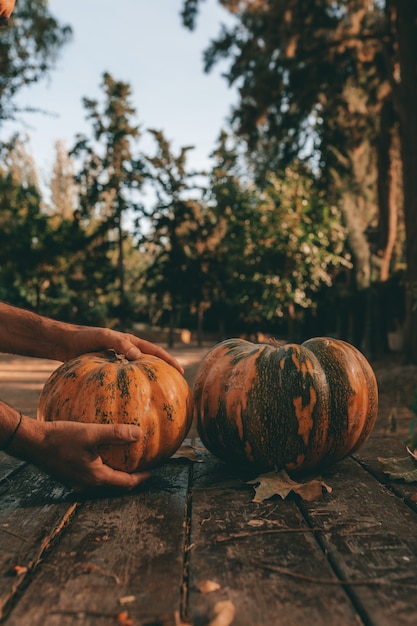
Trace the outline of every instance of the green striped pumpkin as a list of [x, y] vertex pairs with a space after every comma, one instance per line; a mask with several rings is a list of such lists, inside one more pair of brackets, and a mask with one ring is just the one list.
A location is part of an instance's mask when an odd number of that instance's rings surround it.
[[198, 432], [203, 443], [212, 453], [227, 462], [254, 465], [266, 469], [284, 469], [288, 471], [301, 472], [329, 465], [345, 457], [360, 447], [370, 435], [376, 421], [378, 409], [378, 389], [374, 373], [368, 361], [357, 348], [341, 340], [319, 337], [311, 339], [300, 345], [292, 343], [281, 345], [275, 342], [256, 344], [237, 338], [225, 340], [210, 350], [201, 362], [195, 377], [193, 390], [195, 415]]

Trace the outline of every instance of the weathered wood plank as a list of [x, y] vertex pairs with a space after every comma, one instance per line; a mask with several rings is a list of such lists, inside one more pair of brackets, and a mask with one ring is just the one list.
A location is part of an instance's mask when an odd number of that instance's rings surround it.
[[135, 625], [150, 624], [165, 626], [175, 626], [181, 606], [181, 590], [183, 579], [183, 559], [186, 528], [184, 524], [188, 499], [189, 463], [185, 461], [169, 463], [154, 472], [153, 477], [134, 492], [123, 496], [90, 499], [83, 504], [59, 541], [46, 556], [31, 578], [30, 584], [6, 621], [7, 626], [73, 626], [77, 625], [114, 626], [120, 613], [127, 612]]
[[404, 499], [411, 508], [417, 512], [417, 482], [407, 483], [401, 480], [392, 480], [384, 471], [384, 467], [379, 460], [381, 458], [385, 459], [390, 458], [400, 459], [408, 456], [405, 445], [395, 436], [373, 436], [358, 452], [354, 454], [354, 458], [360, 462], [365, 467], [382, 483], [388, 486], [395, 494]]
[[[313, 624], [325, 624], [331, 614], [333, 624], [340, 626], [357, 625], [362, 623], [341, 585], [337, 585], [337, 580], [311, 529], [306, 523], [295, 501], [290, 498], [283, 501], [279, 498], [259, 503], [252, 502], [253, 490], [240, 475], [234, 475], [221, 463], [208, 454], [203, 464], [194, 468], [192, 496], [192, 520], [189, 571], [189, 593], [188, 612], [195, 626], [206, 624], [218, 601], [228, 600], [232, 602], [236, 611], [233, 626], [270, 626], [278, 623], [282, 626], [293, 626], [298, 623]], [[308, 582], [273, 571], [264, 565], [295, 571], [314, 578], [318, 582]], [[211, 593], [199, 592], [200, 584], [208, 580], [218, 583], [221, 588]], [[336, 584], [321, 584], [320, 579], [333, 580]], [[327, 506], [325, 497], [323, 508]]]
[[17, 592], [25, 583], [26, 578], [32, 569], [36, 566], [51, 543], [60, 532], [76, 507], [76, 503], [68, 498], [69, 491], [48, 479], [45, 475], [29, 465], [21, 467], [18, 473], [11, 471], [10, 477], [3, 480], [0, 485], [1, 494], [0, 519], [0, 617]]
[[350, 597], [367, 626], [411, 626], [417, 623], [417, 516], [405, 503], [378, 481], [353, 459], [346, 459], [324, 474], [324, 480], [333, 487], [333, 494], [325, 501], [302, 504], [311, 525], [322, 530], [318, 537], [340, 577], [355, 584], [347, 586]]
[[7, 479], [15, 472], [24, 465], [24, 462], [14, 458], [1, 451], [0, 452], [0, 497], [3, 492], [3, 488], [1, 486], [2, 482]]

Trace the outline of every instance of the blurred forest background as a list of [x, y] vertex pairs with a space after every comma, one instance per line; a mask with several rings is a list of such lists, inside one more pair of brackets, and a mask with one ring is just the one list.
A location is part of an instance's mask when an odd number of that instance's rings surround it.
[[[269, 334], [298, 342], [323, 333], [340, 337], [358, 346], [370, 358], [378, 358], [393, 349], [404, 350], [409, 362], [417, 364], [417, 2], [412, 0], [218, 0], [234, 17], [233, 26], [223, 28], [205, 51], [205, 71], [226, 62], [225, 79], [238, 90], [238, 102], [215, 143], [210, 171], [195, 171], [190, 164], [190, 145], [175, 151], [161, 130], [143, 130], [132, 102], [131, 86], [106, 72], [100, 77], [102, 99], [83, 98], [90, 133], [77, 135], [69, 149], [58, 141], [47, 193], [40, 187], [36, 166], [26, 147], [23, 134], [1, 139], [0, 148], [0, 299], [63, 320], [122, 328], [167, 329], [169, 346], [174, 342], [176, 328], [188, 328], [200, 343], [205, 336], [220, 338], [242, 334], [254, 338]], [[15, 97], [21, 88], [43, 79], [52, 69], [58, 53], [73, 36], [70, 27], [60, 24], [49, 11], [47, 0], [20, 0], [9, 26], [0, 28], [0, 124], [19, 115]], [[198, 28], [199, 0], [177, 0], [185, 29]], [[154, 151], [145, 154], [140, 145], [144, 133], [152, 136]]]

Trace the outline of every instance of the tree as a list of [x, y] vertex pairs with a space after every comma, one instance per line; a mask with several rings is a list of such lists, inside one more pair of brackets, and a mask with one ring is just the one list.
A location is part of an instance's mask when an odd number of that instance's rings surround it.
[[[229, 59], [228, 81], [239, 85], [240, 99], [233, 112], [232, 121], [236, 130], [255, 152], [258, 164], [279, 168], [301, 155], [313, 157], [331, 201], [343, 204], [344, 216], [351, 231], [350, 243], [355, 264], [355, 283], [364, 291], [369, 290], [373, 260], [368, 234], [378, 220], [378, 212], [370, 213], [371, 206], [381, 205], [381, 212], [378, 256], [383, 257], [379, 279], [386, 280], [392, 260], [399, 216], [398, 203], [399, 198], [395, 177], [398, 167], [393, 161], [398, 153], [395, 148], [399, 118], [403, 149], [404, 194], [412, 202], [406, 202], [407, 242], [409, 285], [413, 283], [416, 264], [415, 225], [415, 195], [410, 178], [415, 170], [414, 143], [410, 138], [417, 115], [415, 89], [408, 90], [408, 84], [416, 85], [416, 6], [404, 0], [370, 3], [366, 0], [341, 0], [334, 2], [295, 0], [284, 2], [222, 0], [222, 5], [237, 17], [233, 27], [224, 30], [205, 52], [205, 66], [208, 71], [219, 59]], [[185, 0], [183, 13], [184, 21], [189, 28], [194, 26], [199, 0]], [[368, 159], [369, 176], [363, 177], [357, 163]], [[358, 211], [362, 198], [369, 199], [364, 211]], [[402, 64], [401, 76], [407, 75], [407, 81], [397, 79]], [[378, 177], [372, 175], [378, 166]], [[417, 319], [411, 324], [417, 328]], [[413, 358], [417, 359], [417, 346]]]
[[[217, 236], [214, 240], [215, 245], [207, 250], [210, 254], [206, 260], [206, 269], [203, 280], [210, 295], [212, 314], [216, 316], [220, 336], [224, 337], [228, 328], [232, 325], [231, 331], [235, 333], [244, 322], [254, 323], [247, 311], [257, 309], [252, 307], [254, 301], [250, 294], [253, 290], [253, 267], [249, 262], [249, 256], [256, 257], [257, 241], [254, 232], [260, 219], [260, 199], [258, 190], [247, 174], [243, 177], [238, 147], [233, 137], [222, 131], [212, 156], [213, 164], [207, 188], [206, 201], [212, 212], [217, 230]], [[259, 318], [257, 324], [261, 321], [262, 313], [258, 307]]]
[[239, 325], [256, 330], [277, 330], [279, 319], [287, 322], [287, 336], [295, 340], [295, 322], [298, 312], [309, 307], [314, 310], [316, 296], [324, 286], [329, 286], [341, 268], [349, 266], [344, 245], [346, 234], [340, 223], [340, 210], [326, 202], [323, 192], [317, 186], [311, 172], [300, 164], [279, 174], [270, 172], [262, 189], [255, 185], [248, 175], [241, 172], [242, 163], [239, 149], [223, 131], [214, 154], [215, 163], [210, 177], [207, 200], [218, 224], [222, 224], [222, 234], [207, 262], [211, 283], [212, 303], [224, 328], [228, 316], [234, 322], [233, 333]]
[[57, 141], [55, 145], [56, 157], [50, 181], [50, 190], [51, 194], [50, 207], [50, 211], [58, 217], [70, 220], [74, 219], [74, 215], [75, 211], [79, 210], [78, 197], [79, 191], [75, 182], [75, 169], [73, 160], [71, 158], [65, 145], [62, 141]]
[[388, 53], [390, 75], [394, 106], [398, 114], [401, 145], [403, 191], [406, 234], [406, 253], [407, 321], [405, 341], [406, 352], [409, 360], [417, 363], [417, 179], [416, 175], [417, 167], [417, 3], [406, 0], [386, 0], [387, 21], [390, 35]]
[[346, 249], [346, 230], [341, 223], [341, 210], [335, 205], [331, 205], [309, 171], [300, 164], [294, 164], [279, 175], [271, 175], [263, 194], [262, 216], [267, 225], [263, 235], [256, 236], [262, 247], [257, 251], [261, 259], [268, 259], [267, 264], [261, 262], [257, 280], [260, 285], [266, 303], [265, 310], [269, 318], [275, 315], [288, 318], [288, 336], [293, 339], [300, 339], [296, 325], [297, 311], [309, 310], [313, 313], [317, 311], [317, 296], [327, 287], [331, 287], [340, 273], [351, 267], [349, 255]]
[[61, 47], [70, 40], [72, 33], [70, 27], [60, 25], [49, 11], [47, 0], [20, 0], [17, 5], [8, 27], [1, 29], [0, 46], [0, 124], [5, 120], [15, 118], [18, 110], [14, 102], [14, 98], [17, 92], [23, 87], [38, 81], [53, 67]]
[[[116, 312], [123, 326], [127, 323], [130, 313], [129, 299], [125, 288], [124, 242], [126, 235], [126, 227], [124, 223], [127, 214], [141, 211], [142, 207], [138, 193], [143, 181], [143, 164], [141, 158], [134, 155], [134, 143], [140, 137], [139, 127], [132, 122], [136, 111], [130, 102], [131, 90], [129, 84], [116, 80], [108, 73], [104, 73], [102, 85], [105, 97], [102, 108], [97, 100], [85, 98], [83, 102], [87, 112], [87, 118], [92, 124], [92, 138], [79, 135], [71, 154], [81, 160], [76, 177], [80, 192], [80, 209], [82, 217], [90, 221], [92, 249], [101, 256], [105, 266], [110, 270], [108, 252], [115, 245], [117, 252], [117, 259], [116, 263], [119, 299]], [[104, 280], [108, 282], [110, 277], [107, 272], [101, 287], [105, 289]]]
[[8, 146], [4, 146], [0, 168], [0, 230], [2, 234], [2, 244], [0, 248], [0, 269], [2, 298], [15, 303], [33, 308], [41, 313], [44, 302], [45, 294], [50, 285], [51, 278], [57, 271], [59, 251], [54, 242], [51, 229], [38, 186], [36, 169], [26, 146], [19, 139]]
[[155, 190], [156, 200], [148, 212], [150, 226], [148, 232], [142, 235], [141, 243], [151, 260], [146, 276], [146, 287], [151, 301], [157, 308], [160, 314], [165, 311], [169, 316], [169, 346], [173, 345], [173, 332], [185, 305], [190, 305], [192, 286], [196, 284], [191, 275], [194, 271], [193, 264], [195, 249], [193, 241], [198, 224], [198, 205], [192, 197], [199, 185], [192, 183], [201, 173], [187, 171], [187, 155], [191, 147], [181, 147], [178, 156], [174, 154], [169, 141], [165, 137], [162, 131], [150, 130], [156, 142], [156, 155], [147, 157], [147, 177]]

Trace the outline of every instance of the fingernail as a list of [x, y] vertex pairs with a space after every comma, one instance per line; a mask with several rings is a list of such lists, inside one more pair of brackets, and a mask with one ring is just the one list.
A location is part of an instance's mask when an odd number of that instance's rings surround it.
[[138, 348], [134, 347], [132, 347], [127, 351], [126, 355], [125, 355], [128, 360], [135, 360], [140, 358], [142, 353], [141, 352]]
[[130, 435], [133, 440], [139, 440], [141, 434], [141, 430], [139, 426], [133, 425], [132, 425], [130, 429]]

